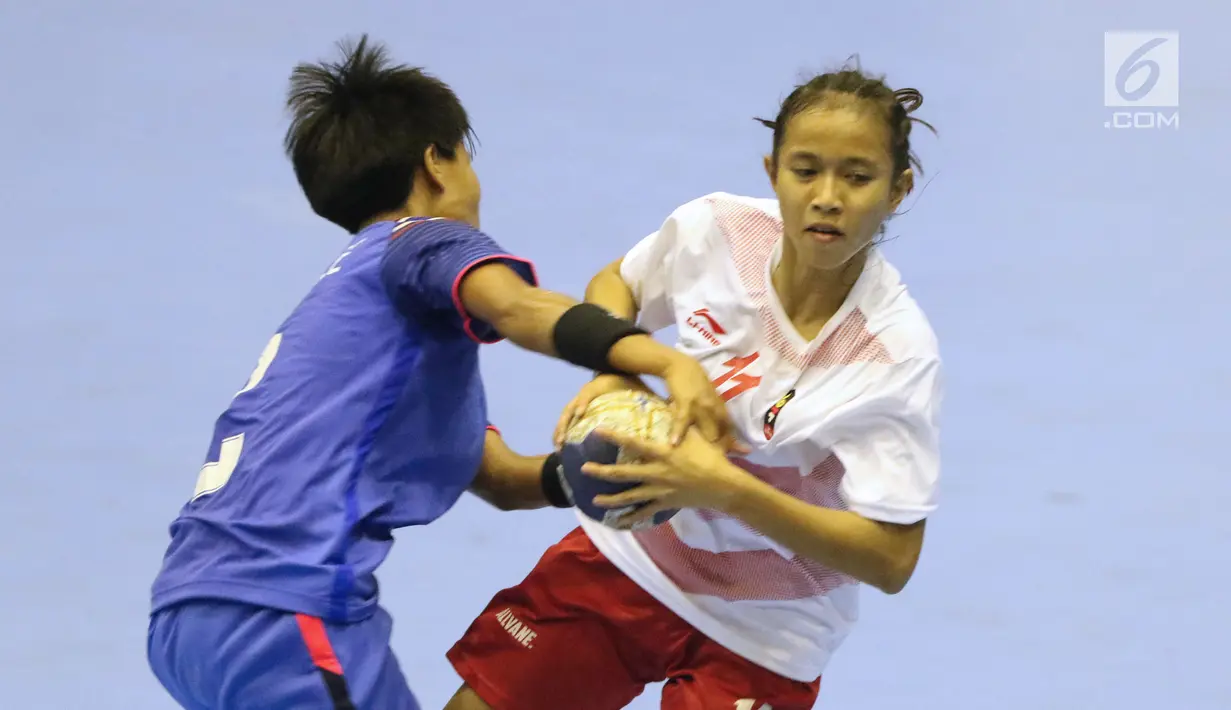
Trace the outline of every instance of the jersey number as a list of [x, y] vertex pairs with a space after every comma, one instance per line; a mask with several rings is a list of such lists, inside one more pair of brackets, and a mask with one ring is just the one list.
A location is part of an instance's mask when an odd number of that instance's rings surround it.
[[755, 352], [750, 355], [732, 358], [722, 364], [730, 370], [714, 380], [712, 384], [717, 389], [729, 381], [733, 384], [726, 389], [720, 391], [721, 396], [724, 401], [729, 401], [740, 394], [759, 385], [762, 377], [744, 374], [744, 370], [759, 358], [759, 352]]
[[[207, 463], [200, 470], [192, 498], [194, 500], [217, 491], [227, 483], [237, 466], [244, 442], [243, 432], [223, 439], [220, 443], [218, 459]], [[245, 385], [235, 396], [235, 398], [253, 389], [261, 382], [277, 354], [282, 340], [282, 333], [273, 336], [263, 350], [256, 366]]]

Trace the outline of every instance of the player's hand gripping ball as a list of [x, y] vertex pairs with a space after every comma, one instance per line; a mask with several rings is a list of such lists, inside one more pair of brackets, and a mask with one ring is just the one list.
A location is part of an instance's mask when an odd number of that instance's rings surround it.
[[660, 511], [651, 519], [631, 527], [621, 522], [625, 516], [639, 509], [648, 503], [616, 509], [603, 508], [594, 504], [594, 497], [623, 492], [640, 484], [620, 483], [602, 480], [584, 473], [581, 467], [587, 463], [612, 464], [639, 463], [639, 458], [594, 433], [597, 428], [632, 435], [651, 441], [669, 443], [673, 420], [668, 404], [654, 394], [632, 390], [621, 390], [596, 397], [582, 414], [569, 426], [560, 451], [562, 485], [577, 508], [590, 518], [615, 529], [638, 529], [656, 526], [670, 519], [678, 510]]

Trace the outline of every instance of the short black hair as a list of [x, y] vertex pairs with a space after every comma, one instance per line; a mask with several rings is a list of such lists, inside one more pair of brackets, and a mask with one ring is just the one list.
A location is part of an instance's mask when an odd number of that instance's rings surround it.
[[466, 111], [450, 86], [419, 68], [390, 62], [386, 48], [363, 35], [356, 43], [340, 41], [341, 61], [297, 65], [291, 73], [287, 105], [293, 117], [284, 142], [298, 181], [314, 212], [354, 234], [377, 215], [401, 208], [409, 198], [415, 173], [424, 166], [424, 153], [431, 145], [450, 160], [460, 144], [473, 149], [474, 134]]

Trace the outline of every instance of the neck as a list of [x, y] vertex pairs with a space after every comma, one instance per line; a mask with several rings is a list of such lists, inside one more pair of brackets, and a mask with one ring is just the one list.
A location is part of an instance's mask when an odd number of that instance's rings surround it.
[[416, 179], [409, 199], [400, 212], [399, 216], [432, 217], [440, 216], [439, 211], [440, 206], [428, 185]]
[[413, 212], [406, 210], [397, 210], [379, 214], [368, 220], [361, 225], [361, 230], [379, 222], [396, 221], [405, 217], [416, 216]]
[[379, 222], [394, 221], [407, 217], [424, 217], [437, 216], [437, 205], [430, 192], [428, 186], [424, 185], [421, 180], [416, 179], [412, 187], [410, 198], [401, 208], [377, 214], [363, 224], [363, 228]]
[[781, 259], [771, 275], [772, 284], [783, 310], [799, 332], [810, 341], [839, 310], [862, 272], [867, 260], [866, 249], [838, 268], [830, 270], [816, 267], [800, 257], [797, 247], [789, 240], [784, 240]]

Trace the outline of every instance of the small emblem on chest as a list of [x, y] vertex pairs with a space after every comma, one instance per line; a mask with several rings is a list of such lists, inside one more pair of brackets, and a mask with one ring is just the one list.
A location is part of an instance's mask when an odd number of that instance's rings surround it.
[[726, 332], [713, 315], [708, 308], [702, 308], [695, 311], [686, 319], [686, 323], [701, 334], [704, 339], [712, 345], [719, 345], [718, 335], [726, 335]]
[[763, 425], [763, 431], [766, 440], [770, 440], [774, 433], [777, 420], [783, 408], [794, 398], [796, 392], [793, 388], [780, 398], [765, 414]]

